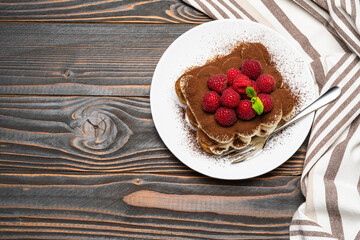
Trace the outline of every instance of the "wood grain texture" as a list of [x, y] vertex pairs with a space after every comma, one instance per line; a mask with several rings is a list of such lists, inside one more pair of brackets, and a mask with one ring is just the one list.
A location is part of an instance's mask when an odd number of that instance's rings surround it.
[[174, 40], [187, 30], [191, 29], [194, 25], [184, 25], [114, 24], [52, 24], [30, 23], [0, 23], [1, 34], [0, 39], [1, 46], [0, 51], [0, 94], [84, 95], [145, 96], [149, 96], [151, 80], [157, 63], [164, 52]]
[[210, 18], [184, 3], [180, 0], [103, 0], [99, 1], [89, 0], [62, 0], [58, 1], [50, 0], [38, 1], [32, 0], [28, 1], [16, 0], [0, 2], [0, 21], [7, 21], [32, 22], [36, 21], [47, 22], [90, 22], [113, 23], [184, 23], [197, 24], [211, 20]]
[[72, 171], [150, 171], [155, 172], [184, 170], [185, 168], [172, 156], [163, 143], [157, 133], [152, 120], [148, 98], [110, 98], [48, 97], [44, 98], [34, 97], [1, 97], [0, 101], [1, 109], [0, 117], [1, 165], [3, 169], [38, 169]]
[[223, 181], [197, 176], [182, 177], [177, 175], [145, 174], [102, 174], [89, 175], [53, 174], [0, 174], [0, 239], [143, 239], [288, 239], [288, 229], [292, 216], [297, 208], [304, 200], [299, 190], [299, 176], [271, 176], [241, 181]]
[[[163, 143], [156, 130], [151, 115], [149, 99], [138, 97], [68, 97], [4, 96], [0, 97], [0, 170], [32, 170], [106, 172], [173, 172], [187, 174], [192, 172], [173, 156]], [[294, 175], [299, 175], [302, 169], [306, 146], [305, 143], [294, 156], [280, 167], [273, 171], [273, 174]]]

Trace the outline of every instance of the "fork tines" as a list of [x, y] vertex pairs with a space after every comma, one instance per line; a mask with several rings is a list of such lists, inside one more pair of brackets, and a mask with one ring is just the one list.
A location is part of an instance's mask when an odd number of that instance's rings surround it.
[[236, 149], [232, 148], [231, 149], [227, 151], [222, 154], [223, 156], [227, 156], [231, 155], [231, 158], [235, 156], [235, 157], [240, 155], [251, 147], [254, 145], [251, 143], [246, 146], [240, 149]]

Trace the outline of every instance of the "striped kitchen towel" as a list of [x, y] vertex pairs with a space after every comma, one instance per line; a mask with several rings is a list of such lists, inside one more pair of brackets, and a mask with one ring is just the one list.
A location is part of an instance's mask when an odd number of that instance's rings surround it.
[[314, 122], [311, 131], [307, 153], [301, 178], [301, 189], [307, 200], [298, 209], [294, 215], [290, 227], [290, 239], [360, 239], [360, 102], [360, 0], [209, 0], [182, 0], [214, 19], [238, 18], [258, 22], [276, 30], [299, 48], [305, 59], [309, 61], [321, 94], [325, 92], [333, 86], [339, 86], [342, 90], [340, 98], [316, 112]]

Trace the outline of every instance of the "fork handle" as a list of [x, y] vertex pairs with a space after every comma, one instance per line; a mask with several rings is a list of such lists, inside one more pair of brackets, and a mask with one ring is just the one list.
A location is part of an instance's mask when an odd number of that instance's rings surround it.
[[293, 118], [277, 129], [274, 133], [278, 132], [285, 128], [291, 124], [299, 120], [310, 113], [333, 101], [334, 100], [340, 95], [341, 91], [341, 89], [337, 86], [330, 88], [329, 90], [314, 101], [308, 106], [299, 113]]

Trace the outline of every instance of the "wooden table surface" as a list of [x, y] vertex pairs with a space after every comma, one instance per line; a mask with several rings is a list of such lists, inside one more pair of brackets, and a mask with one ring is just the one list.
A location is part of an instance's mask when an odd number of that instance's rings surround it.
[[151, 114], [149, 98], [152, 76], [157, 63], [168, 46], [180, 35], [197, 25], [212, 20], [179, 0], [57, 0], [29, 1], [17, 0], [13, 1], [0, 1], [0, 221], [0, 239], [288, 239], [289, 225], [293, 214], [304, 199], [299, 189], [299, 181], [306, 149], [306, 141], [293, 157], [280, 167], [265, 175], [251, 179], [238, 181], [227, 181], [209, 178], [193, 171], [184, 165], [167, 149], [155, 129]]

